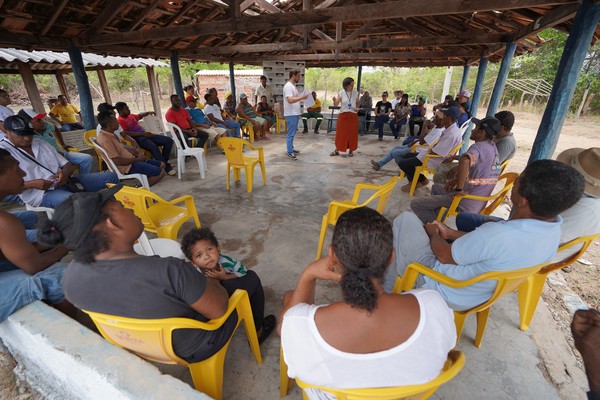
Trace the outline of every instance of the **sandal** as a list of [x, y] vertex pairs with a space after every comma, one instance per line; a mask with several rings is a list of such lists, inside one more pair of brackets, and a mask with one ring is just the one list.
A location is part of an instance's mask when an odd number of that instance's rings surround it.
[[260, 344], [266, 340], [274, 330], [276, 325], [276, 319], [274, 315], [270, 314], [263, 319], [262, 327], [262, 331], [258, 339], [259, 344]]
[[352, 151], [350, 151], [348, 155], [349, 157], [353, 157], [353, 155], [354, 155]]
[[339, 152], [337, 149], [335, 150], [329, 154], [331, 155], [329, 156], [339, 156]]

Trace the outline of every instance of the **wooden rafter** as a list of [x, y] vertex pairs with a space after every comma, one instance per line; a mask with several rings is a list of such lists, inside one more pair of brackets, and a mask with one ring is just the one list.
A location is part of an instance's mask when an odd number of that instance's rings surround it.
[[129, 30], [135, 30], [139, 25], [157, 6], [162, 0], [154, 0], [148, 5], [146, 7], [142, 13], [140, 13], [134, 21], [129, 28]]
[[[115, 17], [127, 4], [127, 1], [121, 0], [111, 0], [98, 16], [87, 31], [86, 36], [87, 38], [91, 38], [102, 31]], [[123, 41], [115, 43], [116, 44], [123, 43]]]
[[[41, 36], [45, 36], [56, 21], [64, 9], [67, 4], [69, 0], [63, 0], [57, 5], [56, 5], [53, 13], [47, 22], [39, 32], [40, 37]], [[0, 6], [1, 8], [1, 3]]]

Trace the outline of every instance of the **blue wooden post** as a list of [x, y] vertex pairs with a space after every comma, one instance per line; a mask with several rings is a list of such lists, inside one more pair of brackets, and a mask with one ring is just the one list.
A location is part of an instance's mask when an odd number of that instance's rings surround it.
[[470, 70], [470, 66], [466, 65], [463, 68], [463, 73], [461, 83], [459, 90], [459, 92], [461, 92], [465, 89], [466, 89]]
[[235, 109], [237, 102], [236, 90], [235, 85], [234, 64], [235, 63], [231, 62], [229, 64], [230, 84], [234, 105], [234, 109]]
[[180, 73], [179, 64], [178, 54], [176, 51], [172, 51], [170, 60], [171, 68], [176, 94], [180, 97], [183, 104], [185, 104], [185, 94], [184, 94], [182, 81]]
[[359, 64], [358, 68], [357, 85], [357, 90], [360, 94], [361, 81], [362, 75], [362, 65]]
[[505, 51], [494, 87], [487, 110], [486, 116], [491, 117], [497, 113], [508, 76], [509, 75], [510, 67], [516, 48], [516, 43], [508, 42]]
[[94, 116], [94, 110], [88, 78], [80, 49], [70, 40], [68, 47], [68, 52], [80, 99], [80, 109], [85, 129], [90, 130], [95, 128], [96, 124]]
[[[471, 100], [472, 103], [470, 112], [471, 112], [472, 117], [476, 117], [480, 101], [485, 79], [488, 63], [488, 59], [482, 56], [480, 58], [476, 81], [475, 88]], [[461, 154], [467, 151], [469, 144], [469, 139], [473, 124], [470, 124], [463, 136], [463, 145], [460, 151]]]
[[590, 0], [583, 0], [577, 12], [567, 39], [555, 79], [532, 149], [528, 163], [536, 160], [552, 158], [566, 116], [577, 84], [578, 78], [584, 62], [596, 27], [600, 20], [600, 3], [595, 3]]

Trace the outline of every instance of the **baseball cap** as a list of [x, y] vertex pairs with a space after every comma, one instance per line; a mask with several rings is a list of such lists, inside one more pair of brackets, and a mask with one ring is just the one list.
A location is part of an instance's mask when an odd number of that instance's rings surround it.
[[101, 103], [97, 106], [97, 110], [98, 112], [107, 111], [114, 111], [116, 108], [112, 105], [108, 103]]
[[22, 117], [18, 115], [14, 115], [6, 118], [3, 123], [5, 129], [19, 136], [26, 136], [35, 134], [34, 130], [29, 126], [29, 122]]
[[192, 102], [196, 102], [196, 98], [195, 97], [190, 95], [185, 98], [186, 103]]
[[453, 97], [450, 95], [446, 95], [445, 98], [445, 100], [453, 100]]
[[247, 95], [245, 93], [241, 93], [240, 95], [240, 99], [248, 98], [247, 97]]
[[493, 117], [487, 117], [483, 119], [472, 118], [472, 122], [481, 129], [485, 130], [485, 131], [490, 138], [494, 137], [499, 133], [501, 126], [501, 122], [497, 119]]
[[39, 120], [45, 117], [47, 113], [39, 113], [29, 108], [24, 108], [19, 111], [17, 115], [21, 117], [29, 123], [33, 120]]
[[462, 92], [461, 90], [459, 97], [461, 97], [470, 98], [471, 96], [471, 92], [467, 90], [463, 90]]
[[427, 98], [426, 100], [426, 97], [419, 97], [419, 99], [417, 100], [424, 102], [426, 102]]
[[438, 110], [441, 111], [444, 115], [448, 116], [453, 120], [451, 121], [456, 121], [460, 115], [460, 111], [458, 107], [454, 106]]

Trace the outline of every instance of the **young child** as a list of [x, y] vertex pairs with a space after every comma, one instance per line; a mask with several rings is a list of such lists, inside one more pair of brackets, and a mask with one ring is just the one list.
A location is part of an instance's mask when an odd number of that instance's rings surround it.
[[263, 318], [264, 314], [264, 291], [258, 275], [253, 270], [247, 270], [241, 262], [220, 253], [221, 249], [214, 233], [208, 228], [193, 229], [184, 235], [181, 246], [182, 251], [196, 269], [208, 277], [219, 280], [230, 296], [237, 289], [242, 289], [248, 292], [251, 307], [257, 332], [259, 343], [263, 342], [275, 328], [276, 322], [274, 315], [269, 315]]

